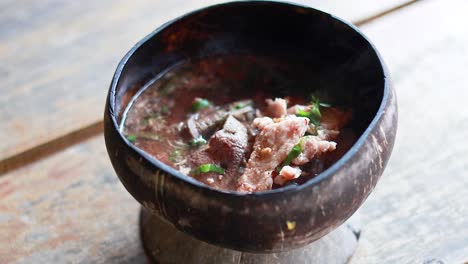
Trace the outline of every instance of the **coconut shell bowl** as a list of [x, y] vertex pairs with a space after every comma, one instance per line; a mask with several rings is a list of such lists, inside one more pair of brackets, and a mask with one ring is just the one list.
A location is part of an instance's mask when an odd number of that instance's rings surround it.
[[[389, 78], [389, 74], [379, 53], [373, 45], [355, 26], [334, 16], [308, 7], [278, 2], [244, 1], [220, 4], [198, 10], [173, 20], [158, 28], [136, 44], [119, 63], [109, 89], [104, 118], [105, 141], [110, 159], [117, 175], [127, 190], [142, 206], [140, 221], [143, 246], [151, 259], [160, 263], [345, 263], [353, 253], [359, 237], [359, 228], [349, 220], [373, 190], [383, 172], [391, 153], [395, 138], [397, 123], [396, 97]], [[293, 185], [257, 193], [243, 193], [222, 191], [211, 188], [185, 175], [154, 158], [128, 141], [119, 129], [129, 100], [141, 87], [174, 65], [187, 59], [236, 54], [265, 56], [288, 62], [299, 63], [311, 71], [309, 76], [313, 83], [309, 88], [291, 88], [295, 94], [309, 95], [317, 89], [324, 91], [337, 102], [353, 107], [352, 129], [356, 132], [356, 141], [332, 166], [302, 185]], [[281, 96], [281, 91], [273, 90], [266, 93]]]

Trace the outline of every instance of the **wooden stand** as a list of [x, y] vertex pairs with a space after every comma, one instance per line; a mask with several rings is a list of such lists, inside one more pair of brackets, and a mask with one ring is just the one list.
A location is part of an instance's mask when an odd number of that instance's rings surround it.
[[335, 230], [322, 238], [302, 248], [278, 253], [258, 254], [242, 252], [215, 246], [195, 239], [177, 230], [157, 217], [142, 209], [140, 216], [140, 227], [143, 246], [148, 256], [156, 263], [164, 264], [169, 263], [182, 263], [186, 264], [197, 263], [213, 264], [217, 263], [230, 264], [247, 264], [294, 263], [298, 264], [303, 263], [346, 263], [355, 251], [359, 237], [360, 228], [358, 219], [355, 215], [345, 223]]

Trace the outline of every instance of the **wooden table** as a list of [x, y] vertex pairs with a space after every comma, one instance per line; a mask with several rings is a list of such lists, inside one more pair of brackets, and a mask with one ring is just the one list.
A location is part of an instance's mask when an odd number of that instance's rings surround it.
[[[0, 263], [147, 263], [140, 244], [137, 224], [139, 206], [118, 181], [107, 157], [102, 134], [102, 118], [107, 88], [116, 65], [125, 52], [138, 40], [165, 21], [189, 11], [218, 1], [122, 1], [1, 0], [0, 6], [0, 159]], [[468, 2], [464, 0], [394, 0], [324, 1], [314, 0], [301, 2], [333, 13], [357, 24], [378, 47], [390, 68], [398, 96], [400, 117], [397, 139], [393, 154], [381, 181], [360, 210], [364, 225], [357, 251], [351, 263], [437, 263], [430, 260], [441, 260], [448, 264], [468, 262]]]

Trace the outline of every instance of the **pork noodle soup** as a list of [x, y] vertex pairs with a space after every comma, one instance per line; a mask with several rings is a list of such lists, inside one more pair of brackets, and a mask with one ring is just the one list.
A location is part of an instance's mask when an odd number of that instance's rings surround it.
[[[254, 192], [269, 190], [292, 184], [299, 185], [316, 176], [329, 167], [347, 151], [356, 140], [356, 135], [350, 125], [353, 119], [352, 108], [334, 104], [333, 98], [324, 91], [312, 89], [316, 78], [304, 65], [257, 56], [218, 56], [182, 62], [145, 86], [133, 97], [125, 112], [120, 130], [131, 143], [175, 169], [211, 187], [227, 191]], [[311, 94], [303, 94], [310, 90]]]

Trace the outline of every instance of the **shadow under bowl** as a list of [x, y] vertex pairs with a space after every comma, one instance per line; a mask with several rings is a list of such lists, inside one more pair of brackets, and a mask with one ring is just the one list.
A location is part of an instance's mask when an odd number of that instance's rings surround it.
[[[135, 45], [119, 63], [109, 90], [104, 117], [105, 139], [108, 153], [116, 173], [125, 187], [146, 209], [170, 223], [183, 232], [203, 241], [223, 247], [250, 252], [275, 252], [300, 247], [320, 238], [340, 225], [356, 211], [374, 188], [386, 165], [393, 147], [397, 125], [396, 98], [388, 77], [388, 72], [378, 52], [365, 36], [354, 26], [331, 15], [308, 7], [276, 2], [245, 1], [221, 4], [198, 10], [164, 24]], [[310, 78], [315, 80], [312, 88], [292, 88], [294, 92], [305, 96], [318, 89], [324, 90], [338, 102], [353, 107], [353, 129], [360, 135], [353, 146], [334, 164], [316, 177], [299, 186], [291, 186], [259, 193], [245, 194], [215, 190], [184, 175], [152, 157], [126, 140], [119, 129], [123, 113], [132, 95], [148, 82], [172, 66], [189, 58], [199, 58], [223, 55], [250, 55], [275, 58], [304, 65], [310, 70]], [[281, 91], [267, 91], [281, 97]]]

